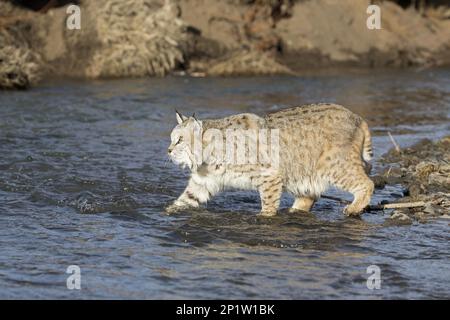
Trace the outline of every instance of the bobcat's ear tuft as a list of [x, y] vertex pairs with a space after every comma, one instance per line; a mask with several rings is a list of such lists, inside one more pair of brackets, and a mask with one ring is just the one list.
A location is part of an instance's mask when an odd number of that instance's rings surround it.
[[176, 116], [178, 124], [180, 124], [184, 122], [184, 121], [188, 119], [188, 118], [183, 115], [176, 110], [175, 109], [176, 115]]
[[191, 118], [194, 120], [194, 124], [197, 129], [201, 129], [202, 128], [202, 124], [201, 121], [199, 121], [195, 115], [195, 112], [193, 113]]

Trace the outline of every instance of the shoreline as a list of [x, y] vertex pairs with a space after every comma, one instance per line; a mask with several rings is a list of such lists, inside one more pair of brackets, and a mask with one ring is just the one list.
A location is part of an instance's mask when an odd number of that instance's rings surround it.
[[[8, 2], [0, 2], [0, 88], [25, 89], [47, 78], [58, 77], [97, 79], [159, 77], [177, 73], [185, 73], [192, 76], [204, 76], [301, 75], [306, 73], [348, 69], [388, 70], [417, 68], [422, 69], [450, 66], [450, 58], [445, 54], [450, 48], [450, 20], [446, 15], [445, 7], [428, 7], [424, 14], [411, 8], [405, 9], [392, 2], [379, 2], [383, 15], [382, 30], [370, 30], [365, 26], [367, 1], [287, 1], [243, 3], [220, 0], [175, 0], [166, 1], [152, 0], [149, 7], [144, 1], [112, 1], [100, 0], [95, 2], [81, 1], [80, 6], [83, 16], [80, 30], [67, 30], [63, 27], [67, 18], [67, 6], [51, 9], [44, 13], [17, 7]], [[25, 17], [16, 20], [10, 17]]]
[[[50, 75], [42, 77], [34, 86], [24, 89], [31, 89], [51, 84], [60, 83], [78, 83], [123, 81], [125, 80], [134, 81], [169, 78], [192, 79], [241, 79], [246, 78], [250, 79], [255, 78], [279, 78], [326, 77], [332, 77], [377, 74], [386, 74], [394, 72], [409, 72], [413, 73], [432, 72], [437, 72], [450, 70], [450, 65], [445, 65], [441, 66], [433, 66], [425, 68], [420, 66], [405, 68], [390, 68], [386, 67], [374, 68], [357, 66], [349, 67], [338, 67], [330, 68], [326, 67], [308, 68], [295, 73], [283, 74], [261, 74], [211, 75], [193, 74], [189, 73], [184, 70], [176, 70], [161, 77], [119, 77], [89, 78], [81, 76], [59, 75]], [[4, 90], [9, 91], [8, 88], [0, 88], [0, 90]]]
[[394, 209], [387, 221], [388, 224], [398, 225], [407, 224], [411, 224], [415, 222], [425, 223], [431, 219], [436, 218], [450, 218], [450, 136], [448, 135], [435, 141], [427, 139], [423, 139], [409, 147], [403, 148], [396, 146], [383, 155], [379, 161], [384, 167], [381, 173], [372, 177], [375, 183], [377, 189], [383, 189], [387, 185], [391, 186], [400, 184], [405, 188], [402, 197], [395, 202], [406, 204], [423, 203], [423, 205]]

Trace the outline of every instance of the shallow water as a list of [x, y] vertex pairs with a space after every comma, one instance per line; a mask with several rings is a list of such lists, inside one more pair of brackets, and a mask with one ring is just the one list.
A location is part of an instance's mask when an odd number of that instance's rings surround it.
[[[168, 216], [163, 213], [163, 207], [183, 191], [188, 174], [167, 161], [166, 152], [170, 132], [175, 123], [174, 107], [188, 114], [195, 111], [198, 117], [218, 117], [240, 112], [263, 113], [287, 106], [313, 102], [334, 102], [342, 104], [367, 118], [374, 134], [375, 172], [381, 168], [375, 160], [392, 145], [386, 135], [389, 130], [403, 147], [425, 137], [435, 139], [449, 133], [450, 89], [450, 70], [429, 71], [349, 72], [345, 74], [308, 75], [303, 77], [275, 77], [202, 79], [175, 77], [160, 79], [79, 82], [75, 81], [55, 81], [25, 92], [0, 92], [0, 298], [204, 298], [208, 299], [235, 298], [315, 299], [320, 298], [450, 298], [449, 221], [444, 219], [410, 226], [385, 226], [386, 214], [365, 214], [361, 220], [343, 218], [343, 205], [324, 199], [320, 200], [310, 215], [282, 213], [275, 218], [263, 219], [255, 217], [259, 207], [257, 194], [253, 192], [228, 192], [216, 197], [205, 209]], [[81, 269], [81, 290], [69, 290], [66, 286], [66, 267], [77, 264]], [[369, 290], [366, 284], [369, 265], [377, 265], [381, 271], [381, 290]], [[371, 202], [394, 199], [403, 193], [400, 185], [377, 191]], [[293, 199], [285, 195], [282, 208], [288, 208]], [[350, 197], [332, 190], [328, 194]]]

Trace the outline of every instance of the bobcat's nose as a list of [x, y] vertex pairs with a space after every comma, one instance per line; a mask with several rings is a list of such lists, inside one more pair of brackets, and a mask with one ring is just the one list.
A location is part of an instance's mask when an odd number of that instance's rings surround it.
[[173, 151], [173, 147], [170, 146], [168, 149], [168, 154], [169, 154]]

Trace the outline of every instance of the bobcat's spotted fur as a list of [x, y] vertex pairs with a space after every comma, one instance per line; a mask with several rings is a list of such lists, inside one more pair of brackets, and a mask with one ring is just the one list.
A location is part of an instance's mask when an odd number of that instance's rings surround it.
[[[191, 177], [185, 190], [175, 202], [166, 209], [169, 213], [188, 207], [197, 207], [222, 190], [229, 188], [252, 189], [259, 191], [261, 199], [261, 215], [275, 215], [278, 209], [282, 191], [288, 191], [296, 197], [291, 210], [309, 211], [314, 203], [329, 186], [333, 186], [353, 194], [355, 200], [343, 210], [348, 215], [359, 215], [369, 203], [374, 187], [373, 183], [366, 173], [370, 170], [369, 161], [372, 155], [370, 134], [367, 123], [359, 116], [337, 104], [314, 104], [277, 111], [262, 117], [249, 113], [230, 116], [222, 119], [198, 120], [193, 117], [185, 117], [177, 113], [178, 124], [171, 133], [172, 141], [168, 149], [169, 155], [174, 162], [191, 168]], [[234, 165], [225, 165], [205, 163], [194, 164], [191, 146], [187, 143], [183, 133], [185, 129], [196, 131], [201, 135], [210, 127], [221, 130], [232, 129], [279, 129], [279, 166], [275, 168], [262, 164]]]

